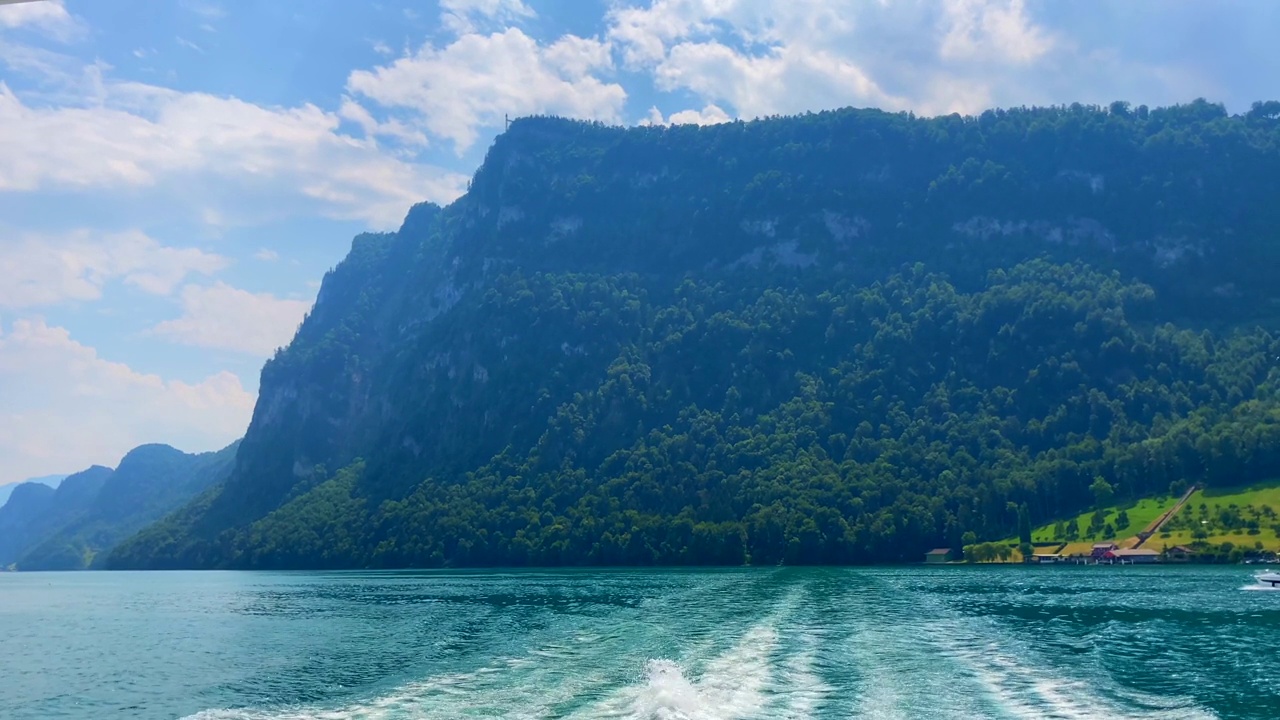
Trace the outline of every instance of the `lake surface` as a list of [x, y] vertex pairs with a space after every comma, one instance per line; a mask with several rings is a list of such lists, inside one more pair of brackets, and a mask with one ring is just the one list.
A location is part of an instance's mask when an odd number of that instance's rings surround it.
[[1254, 572], [1247, 568], [1031, 568], [920, 567], [884, 569], [773, 569], [698, 571], [0, 574], [0, 718], [193, 718], [208, 720], [459, 718], [640, 718], [653, 720], [755, 718], [1271, 718], [1280, 716], [1280, 592], [1244, 590]]

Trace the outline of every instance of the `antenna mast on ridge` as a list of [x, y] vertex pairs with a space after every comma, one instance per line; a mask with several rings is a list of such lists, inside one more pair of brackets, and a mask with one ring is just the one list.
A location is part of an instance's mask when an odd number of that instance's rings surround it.
[[504, 131], [509, 129], [510, 124], [510, 120], [509, 115], [504, 113], [504, 117], [505, 123]]

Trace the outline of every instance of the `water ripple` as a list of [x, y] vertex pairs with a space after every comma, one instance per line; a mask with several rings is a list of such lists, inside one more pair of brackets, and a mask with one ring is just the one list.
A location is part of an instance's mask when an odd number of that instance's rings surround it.
[[166, 573], [11, 576], [0, 578], [0, 717], [8, 719], [125, 717], [206, 720], [423, 720], [464, 718], [670, 720], [796, 720], [812, 718], [1086, 718], [1127, 719], [1271, 718], [1279, 700], [1280, 594], [1240, 591], [1248, 578], [1231, 568], [1180, 568], [1175, 570], [914, 568], [472, 573]]

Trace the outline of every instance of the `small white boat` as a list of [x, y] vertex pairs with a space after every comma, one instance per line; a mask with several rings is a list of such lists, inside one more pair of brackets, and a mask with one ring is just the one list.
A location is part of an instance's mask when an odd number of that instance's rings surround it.
[[1280, 587], [1280, 572], [1270, 572], [1257, 575], [1254, 577], [1258, 582], [1271, 587]]

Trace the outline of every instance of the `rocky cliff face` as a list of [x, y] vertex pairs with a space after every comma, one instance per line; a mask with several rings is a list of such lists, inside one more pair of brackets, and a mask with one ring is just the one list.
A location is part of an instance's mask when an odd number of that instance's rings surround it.
[[586, 290], [564, 302], [574, 318], [592, 313], [590, 279], [613, 278], [609, 293], [671, 294], [686, 277], [734, 284], [823, 273], [854, 283], [872, 283], [913, 262], [946, 274], [962, 289], [981, 285], [989, 271], [1032, 258], [1080, 262], [1147, 282], [1161, 298], [1149, 318], [1207, 325], [1222, 317], [1253, 319], [1280, 314], [1280, 288], [1270, 275], [1279, 264], [1280, 135], [1271, 119], [1227, 116], [1220, 107], [1201, 102], [1167, 109], [1068, 108], [988, 112], [977, 118], [924, 118], [853, 110], [718, 126], [620, 129], [550, 118], [518, 120], [492, 147], [466, 195], [445, 209], [426, 204], [412, 208], [399, 232], [356, 237], [350, 255], [325, 278], [315, 306], [292, 343], [264, 367], [259, 401], [230, 479], [183, 518], [196, 530], [189, 540], [210, 553], [218, 533], [250, 523], [317, 487], [360, 457], [367, 461], [365, 488], [374, 502], [400, 498], [425, 478], [459, 478], [505, 449], [533, 444], [558, 406], [599, 382], [623, 345], [608, 329], [626, 321], [626, 303], [541, 335], [538, 317], [521, 314], [520, 298], [546, 274], [583, 276]]

